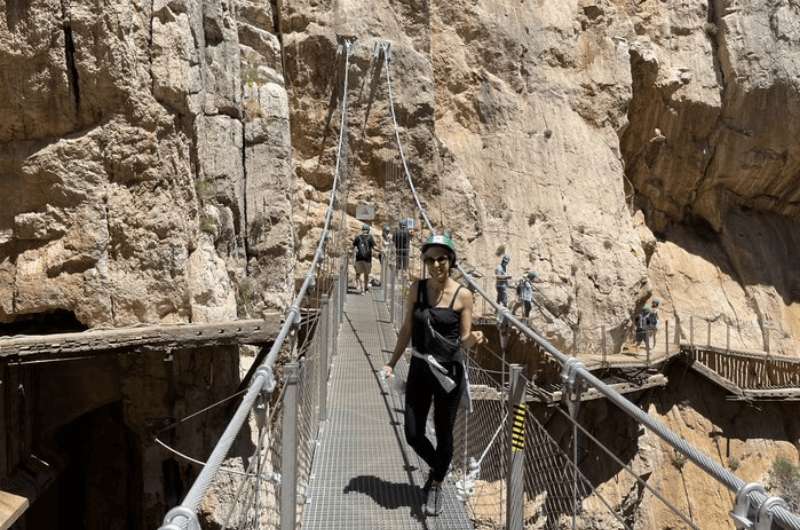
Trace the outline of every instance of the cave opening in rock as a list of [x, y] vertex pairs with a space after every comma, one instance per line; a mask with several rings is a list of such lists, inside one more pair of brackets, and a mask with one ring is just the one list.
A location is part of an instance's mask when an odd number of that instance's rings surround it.
[[42, 335], [85, 331], [89, 328], [77, 319], [73, 311], [58, 309], [53, 311], [21, 315], [17, 316], [12, 322], [6, 323], [0, 323], [0, 337], [18, 335], [22, 334], [27, 335]]
[[52, 438], [50, 446], [58, 453], [57, 466], [61, 468], [52, 484], [34, 501], [26, 515], [25, 526], [26, 530], [98, 530], [103, 529], [132, 530], [141, 528], [143, 482], [139, 444], [134, 434], [124, 423], [122, 403], [116, 402], [91, 411], [61, 428]]

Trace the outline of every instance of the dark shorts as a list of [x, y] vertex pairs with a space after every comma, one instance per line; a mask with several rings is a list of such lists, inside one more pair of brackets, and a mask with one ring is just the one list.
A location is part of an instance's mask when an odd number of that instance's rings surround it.
[[497, 298], [496, 303], [500, 304], [507, 307], [508, 301], [508, 291], [506, 287], [497, 287]]

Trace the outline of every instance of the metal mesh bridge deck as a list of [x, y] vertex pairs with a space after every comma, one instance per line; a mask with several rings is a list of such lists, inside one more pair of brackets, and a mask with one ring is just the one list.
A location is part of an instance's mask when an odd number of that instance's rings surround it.
[[[427, 467], [405, 442], [403, 431], [403, 398], [379, 378], [379, 372], [391, 353], [396, 338], [385, 305], [374, 302], [372, 296], [348, 294], [338, 342], [339, 351], [334, 355], [329, 386], [328, 419], [321, 428], [320, 440], [313, 463], [308, 502], [303, 513], [303, 529], [320, 529], [461, 529], [473, 528], [463, 505], [456, 497], [452, 481], [445, 481], [444, 512], [437, 517], [425, 517], [421, 511], [423, 499], [421, 487], [427, 474]], [[407, 367], [401, 359], [396, 372], [404, 378]]]

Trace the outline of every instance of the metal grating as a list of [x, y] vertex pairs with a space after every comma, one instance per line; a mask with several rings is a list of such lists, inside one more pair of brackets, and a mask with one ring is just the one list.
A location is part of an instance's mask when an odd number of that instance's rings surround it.
[[[314, 459], [307, 506], [304, 511], [303, 527], [310, 530], [319, 529], [454, 529], [462, 530], [472, 527], [462, 503], [456, 499], [452, 482], [446, 482], [444, 512], [438, 517], [426, 519], [421, 513], [422, 497], [421, 486], [427, 473], [426, 467], [406, 444], [403, 435], [403, 398], [387, 386], [376, 376], [394, 345], [395, 334], [384, 305], [374, 303], [371, 296], [347, 295], [345, 313], [339, 335], [339, 350], [334, 358], [329, 391], [328, 420], [321, 425], [320, 445]], [[402, 361], [398, 365], [398, 374], [405, 377], [406, 367]]]

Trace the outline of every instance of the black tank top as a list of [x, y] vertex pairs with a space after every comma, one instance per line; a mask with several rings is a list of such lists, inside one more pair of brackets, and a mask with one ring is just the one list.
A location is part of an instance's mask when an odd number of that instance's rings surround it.
[[448, 307], [444, 308], [430, 306], [427, 294], [427, 279], [418, 281], [418, 295], [413, 310], [412, 347], [423, 354], [432, 354], [437, 361], [443, 362], [464, 361], [460, 346], [460, 313], [453, 309], [454, 303], [462, 286], [458, 287]]

